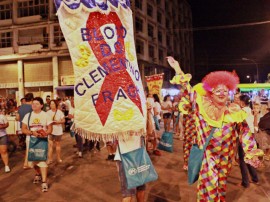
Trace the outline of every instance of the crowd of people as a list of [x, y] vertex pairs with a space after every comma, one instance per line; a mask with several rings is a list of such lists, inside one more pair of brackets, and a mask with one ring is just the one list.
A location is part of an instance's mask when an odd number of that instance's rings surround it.
[[[0, 98], [1, 107], [0, 122], [0, 153], [5, 166], [5, 172], [10, 172], [9, 162], [7, 149], [8, 141], [8, 137], [6, 131], [6, 129], [9, 125], [6, 114], [16, 115], [16, 119], [19, 123], [17, 132], [19, 140], [19, 145], [21, 149], [25, 149], [25, 157], [23, 167], [25, 169], [34, 168], [36, 172], [33, 183], [37, 183], [42, 182], [42, 191], [44, 192], [48, 191], [47, 176], [48, 165], [52, 163], [53, 155], [53, 147], [55, 144], [57, 160], [60, 164], [62, 162], [61, 155], [61, 139], [63, 132], [69, 128], [68, 116], [70, 108], [72, 108], [70, 98], [51, 100], [49, 95], [46, 99], [45, 103], [42, 98], [33, 96], [33, 93], [27, 93], [24, 98], [21, 99], [21, 105], [17, 107], [15, 102], [10, 99], [6, 100]], [[48, 139], [48, 156], [47, 160], [38, 162], [28, 161], [29, 145], [31, 136]]]
[[[249, 187], [249, 180], [248, 173], [251, 175], [252, 183], [259, 184], [259, 178], [255, 168], [251, 164], [246, 162], [245, 155], [249, 155], [250, 148], [256, 149], [252, 139], [256, 139], [257, 147], [263, 150], [265, 154], [264, 158], [265, 162], [270, 160], [270, 101], [266, 98], [264, 90], [260, 91], [260, 96], [253, 99], [247, 94], [243, 94], [238, 90], [235, 91], [234, 100], [227, 100], [227, 96], [230, 89], [223, 86], [217, 86], [212, 92], [213, 99], [220, 99], [220, 95], [226, 95], [223, 98], [225, 104], [224, 107], [229, 107], [234, 106], [229, 110], [235, 110], [237, 106], [243, 110], [247, 115], [244, 119], [240, 117], [241, 121], [237, 120], [238, 124], [227, 126], [232, 128], [231, 132], [233, 136], [225, 136], [232, 138], [221, 140], [227, 142], [226, 147], [218, 151], [219, 146], [214, 138], [208, 143], [216, 146], [207, 149], [203, 162], [198, 184], [198, 198], [206, 201], [214, 198], [211, 193], [217, 192], [214, 199], [225, 199], [226, 181], [227, 174], [231, 167], [231, 161], [234, 161], [233, 165], [239, 165], [242, 177], [242, 181], [238, 186]], [[47, 193], [48, 189], [47, 176], [49, 165], [53, 163], [54, 147], [58, 164], [63, 162], [61, 154], [61, 139], [64, 133], [72, 124], [74, 117], [74, 98], [57, 99], [53, 100], [47, 95], [45, 103], [41, 97], [34, 97], [32, 93], [27, 93], [23, 99], [21, 99], [21, 105], [13, 112], [17, 112], [16, 120], [20, 122], [21, 133], [19, 135], [21, 144], [25, 143], [25, 157], [23, 169], [34, 168], [36, 172], [32, 183], [41, 183], [42, 191]], [[184, 170], [188, 170], [188, 164], [191, 145], [196, 142], [203, 145], [205, 134], [209, 134], [209, 129], [204, 129], [212, 125], [218, 125], [218, 117], [214, 122], [210, 123], [210, 118], [203, 118], [199, 112], [203, 114], [201, 106], [206, 110], [212, 111], [207, 116], [221, 116], [220, 111], [228, 113], [225, 108], [221, 108], [215, 112], [214, 106], [210, 100], [205, 104], [191, 102], [198, 102], [196, 93], [192, 95], [193, 91], [185, 85], [181, 87], [181, 93], [173, 97], [166, 95], [161, 102], [160, 95], [146, 92], [147, 101], [146, 146], [147, 152], [157, 156], [162, 156], [157, 146], [163, 132], [155, 127], [155, 117], [160, 125], [163, 120], [164, 131], [173, 133], [175, 138], [183, 139], [183, 152]], [[116, 160], [122, 187], [123, 198], [129, 199], [137, 193], [139, 193], [138, 199], [142, 200], [145, 189], [145, 185], [138, 187], [127, 192], [118, 150], [116, 144], [122, 144], [116, 141], [106, 142], [108, 153], [107, 160], [113, 161]], [[48, 139], [48, 157], [46, 161], [28, 161], [29, 145], [31, 136]], [[5, 166], [5, 172], [11, 172], [8, 161], [7, 147], [8, 139], [5, 129], [9, 126], [6, 116], [6, 111], [1, 110], [0, 119], [0, 151], [3, 162]], [[223, 160], [227, 166], [217, 171], [215, 183], [211, 181], [213, 177], [208, 176], [209, 169], [207, 164], [218, 157], [207, 157], [216, 153], [221, 153], [225, 156]], [[86, 140], [84, 141], [82, 137], [71, 130], [75, 137], [77, 152], [78, 157], [82, 158], [85, 146], [90, 150], [94, 148], [100, 150], [99, 146], [100, 142], [96, 140]], [[234, 150], [227, 154], [222, 152], [234, 147], [231, 145], [237, 145]], [[140, 142], [140, 138], [135, 140], [136, 144], [127, 146], [129, 149]], [[201, 136], [198, 138], [196, 130], [200, 127]], [[6, 109], [7, 104], [1, 104], [1, 109]], [[208, 180], [209, 187], [202, 181]], [[220, 164], [216, 160], [211, 165]], [[237, 138], [235, 133], [242, 134]], [[190, 103], [186, 104], [186, 100], [190, 100]], [[190, 99], [195, 95], [194, 100]], [[198, 123], [203, 124], [198, 127]], [[126, 148], [122, 145], [121, 148]]]
[[[11, 98], [5, 98], [2, 96], [0, 96], [0, 109], [2, 112], [3, 113], [8, 114], [12, 114], [16, 112], [17, 110], [17, 103], [15, 99]], [[21, 100], [21, 103], [24, 103], [25, 101], [25, 100], [23, 97]]]

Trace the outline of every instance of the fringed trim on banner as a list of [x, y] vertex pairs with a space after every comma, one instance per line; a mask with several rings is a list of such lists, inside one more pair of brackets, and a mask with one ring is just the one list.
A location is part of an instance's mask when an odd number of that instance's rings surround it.
[[83, 137], [83, 138], [91, 140], [102, 140], [105, 142], [116, 140], [121, 140], [125, 141], [129, 139], [132, 136], [145, 136], [146, 134], [146, 133], [145, 129], [139, 129], [136, 131], [130, 130], [132, 131], [117, 132], [108, 134], [104, 134], [91, 132], [81, 128], [76, 128], [75, 123], [71, 126], [71, 130]]

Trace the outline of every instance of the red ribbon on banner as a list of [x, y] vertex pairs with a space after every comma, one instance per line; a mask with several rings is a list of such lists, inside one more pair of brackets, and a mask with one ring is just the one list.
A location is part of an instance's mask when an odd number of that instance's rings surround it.
[[[96, 110], [100, 118], [102, 124], [105, 125], [115, 99], [117, 100], [121, 97], [127, 99], [127, 95], [131, 101], [136, 105], [142, 114], [143, 114], [140, 97], [137, 88], [134, 83], [131, 77], [127, 71], [127, 61], [125, 54], [125, 48], [124, 39], [126, 35], [126, 30], [123, 26], [118, 16], [115, 12], [110, 12], [108, 15], [97, 12], [93, 12], [89, 14], [86, 27], [89, 31], [89, 37], [88, 41], [93, 51], [93, 52], [99, 63], [106, 71], [106, 75], [103, 83], [97, 98], [95, 105]], [[117, 41], [114, 43], [115, 53], [113, 53], [109, 45], [105, 40], [101, 32], [101, 26], [107, 31], [108, 35], [105, 35], [107, 39], [112, 39], [114, 34], [118, 35], [117, 36]], [[110, 24], [114, 24], [116, 29], [112, 29]]]

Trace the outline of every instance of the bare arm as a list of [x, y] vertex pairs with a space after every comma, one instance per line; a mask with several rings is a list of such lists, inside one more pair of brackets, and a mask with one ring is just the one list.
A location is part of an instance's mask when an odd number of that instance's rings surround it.
[[22, 133], [26, 135], [31, 135], [38, 136], [38, 133], [35, 131], [30, 131], [32, 130], [28, 129], [28, 126], [26, 124], [22, 123]]
[[9, 122], [8, 122], [4, 124], [0, 124], [0, 129], [4, 129], [8, 127], [9, 126]]
[[46, 134], [48, 135], [52, 133], [52, 124], [49, 124], [47, 127]]
[[15, 119], [16, 121], [20, 121], [20, 117], [19, 113], [16, 113], [16, 118]]

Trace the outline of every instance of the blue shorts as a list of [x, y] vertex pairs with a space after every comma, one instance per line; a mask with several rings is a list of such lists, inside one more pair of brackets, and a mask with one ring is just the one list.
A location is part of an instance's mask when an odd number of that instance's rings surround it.
[[127, 188], [127, 182], [123, 168], [121, 161], [116, 161], [117, 168], [118, 170], [119, 178], [121, 186], [121, 190], [122, 196], [123, 198], [135, 196], [138, 190], [139, 191], [144, 191], [146, 189], [146, 185], [145, 184], [137, 187], [136, 188], [128, 189]]
[[7, 145], [8, 143], [8, 136], [6, 135], [1, 137], [0, 138], [0, 145]]

